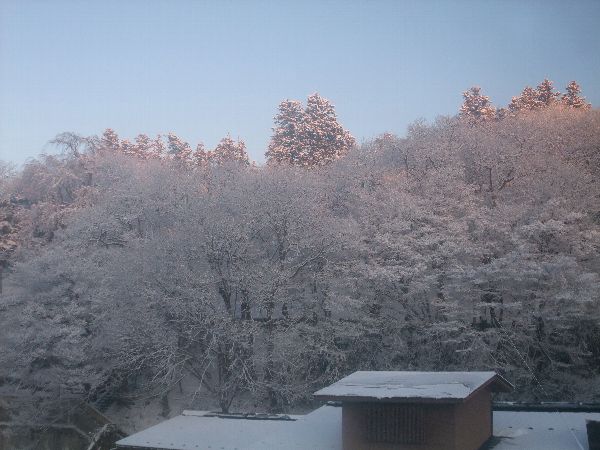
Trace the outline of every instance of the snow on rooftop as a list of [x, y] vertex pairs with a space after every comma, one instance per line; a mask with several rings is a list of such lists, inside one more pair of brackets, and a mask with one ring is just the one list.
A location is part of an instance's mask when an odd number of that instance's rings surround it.
[[[246, 449], [249, 444], [277, 431], [286, 429], [294, 424], [296, 420], [264, 420], [236, 418], [225, 418], [211, 415], [206, 411], [183, 411], [185, 413], [116, 442], [119, 448], [149, 448], [186, 450], [211, 449], [239, 450]], [[293, 419], [303, 416], [286, 416]]]
[[494, 372], [426, 372], [404, 371], [358, 371], [319, 391], [314, 394], [316, 398], [328, 400], [380, 400], [384, 399], [413, 400], [439, 400], [460, 401], [470, 396], [475, 390], [488, 383], [496, 381], [506, 390], [510, 388], [510, 384]]
[[589, 450], [586, 429], [586, 420], [600, 420], [600, 413], [568, 413], [546, 412], [500, 411], [493, 412], [495, 445], [488, 447], [494, 450], [512, 450], [517, 449], [540, 450]]
[[[200, 413], [179, 416], [117, 442], [119, 448], [145, 448], [188, 450], [192, 449], [207, 450], [270, 450], [274, 449], [297, 450], [342, 450], [342, 408], [326, 405], [305, 416], [292, 416], [296, 421], [232, 419], [223, 419], [215, 417], [207, 417]], [[589, 450], [586, 434], [586, 420], [600, 420], [600, 413], [576, 413], [495, 411], [493, 415], [494, 429], [494, 438], [486, 448], [492, 450], [513, 450], [517, 449], [538, 450]]]
[[272, 434], [267, 436], [248, 447], [248, 450], [282, 449], [289, 450], [305, 450], [309, 449], [322, 450], [342, 450], [342, 441], [341, 408], [339, 407], [326, 405], [308, 414], [296, 422], [293, 427], [285, 429], [281, 429]]

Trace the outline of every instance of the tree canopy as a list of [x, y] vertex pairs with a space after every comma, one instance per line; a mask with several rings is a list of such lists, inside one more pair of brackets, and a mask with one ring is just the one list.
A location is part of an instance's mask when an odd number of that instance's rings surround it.
[[[547, 106], [472, 123], [463, 115], [412, 123], [404, 138], [387, 133], [323, 162], [296, 164], [283, 159], [264, 166], [249, 164], [243, 142], [226, 137], [212, 150], [192, 146], [176, 135], [122, 139], [112, 130], [88, 138], [65, 132], [52, 141], [63, 150], [59, 155], [42, 155], [16, 170], [0, 163], [0, 273], [4, 281], [0, 301], [0, 376], [5, 390], [53, 393], [67, 391], [99, 405], [107, 398], [142, 403], [156, 397], [171, 401], [190, 401], [183, 407], [228, 410], [249, 407], [277, 411], [305, 407], [314, 390], [355, 370], [454, 370], [487, 369], [499, 371], [515, 382], [519, 400], [599, 400], [600, 384], [600, 210], [600, 111], [579, 105], [579, 88], [573, 84], [559, 101], [556, 94]], [[326, 131], [334, 110], [327, 102], [314, 98], [305, 109], [295, 101], [281, 107], [299, 120], [285, 122], [291, 131], [308, 117]], [[479, 90], [469, 90], [468, 101], [491, 108]]]
[[303, 110], [300, 101], [286, 100], [279, 105], [279, 111], [275, 119], [275, 128], [267, 151], [265, 155], [269, 163], [283, 163], [296, 166], [305, 167], [323, 166], [347, 154], [355, 143], [355, 138], [338, 123], [334, 107], [328, 100], [315, 93], [308, 97], [306, 106]]
[[479, 124], [495, 120], [502, 120], [508, 116], [531, 111], [535, 111], [554, 106], [578, 109], [586, 109], [591, 107], [581, 95], [581, 88], [576, 81], [571, 81], [566, 88], [566, 93], [561, 97], [560, 92], [555, 91], [552, 80], [544, 79], [535, 89], [527, 85], [518, 96], [513, 97], [506, 108], [495, 108], [492, 104], [489, 97], [481, 94], [481, 88], [476, 85], [463, 93], [463, 103], [459, 111], [459, 116], [473, 125]]

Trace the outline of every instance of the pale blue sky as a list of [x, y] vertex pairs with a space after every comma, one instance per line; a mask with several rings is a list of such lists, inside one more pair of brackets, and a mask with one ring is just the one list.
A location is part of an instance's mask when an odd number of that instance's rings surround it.
[[432, 119], [438, 114], [455, 114], [461, 102], [461, 92], [478, 83], [497, 105], [504, 105], [526, 85], [535, 85], [545, 77], [552, 79], [560, 90], [572, 79], [579, 81], [587, 98], [597, 107], [600, 103], [600, 1], [359, 1], [293, 1], [79, 0], [0, 0], [0, 158], [20, 163], [44, 150], [51, 151], [46, 142], [61, 131], [74, 131], [89, 136], [111, 126], [123, 137], [172, 131], [195, 146], [199, 140], [212, 148], [226, 133], [245, 139], [251, 156], [261, 162], [271, 133], [272, 119], [281, 100], [291, 98], [303, 100], [315, 90], [335, 103], [340, 121], [361, 141], [386, 131], [403, 134], [407, 124], [420, 117]]

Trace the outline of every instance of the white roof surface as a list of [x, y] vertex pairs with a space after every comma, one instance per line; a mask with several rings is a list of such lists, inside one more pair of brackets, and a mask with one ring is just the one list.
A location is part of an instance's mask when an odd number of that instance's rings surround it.
[[586, 420], [600, 420], [600, 413], [567, 413], [547, 412], [495, 411], [493, 415], [494, 425], [494, 436], [498, 437], [498, 443], [491, 448], [495, 450], [514, 450], [518, 449], [539, 450], [589, 450], [586, 429]]
[[[119, 448], [129, 446], [134, 448], [145, 447], [164, 449], [188, 450], [192, 449], [247, 450], [342, 450], [341, 424], [342, 408], [334, 406], [324, 406], [304, 416], [292, 416], [298, 420], [290, 421], [224, 419], [199, 415], [182, 415], [135, 434], [118, 442]], [[588, 450], [585, 420], [600, 420], [600, 413], [562, 413], [495, 411], [493, 415], [495, 443], [488, 448], [495, 450]]]
[[[290, 428], [295, 424], [296, 420], [265, 420], [232, 418], [206, 417], [207, 411], [186, 411], [180, 415], [116, 442], [119, 446], [136, 448], [145, 447], [164, 449], [190, 450], [207, 449], [246, 450], [249, 444], [257, 441], [267, 435]], [[301, 416], [288, 416], [294, 419]]]
[[437, 401], [441, 400], [460, 401], [468, 397], [478, 388], [495, 380], [499, 380], [508, 387], [509, 383], [492, 371], [480, 372], [430, 372], [400, 371], [358, 371], [319, 391], [314, 394], [316, 398], [331, 400], [382, 400], [386, 399], [422, 401], [426, 400]]

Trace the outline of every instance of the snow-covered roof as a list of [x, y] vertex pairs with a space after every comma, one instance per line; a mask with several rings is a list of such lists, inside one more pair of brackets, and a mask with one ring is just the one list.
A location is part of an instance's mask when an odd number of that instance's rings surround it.
[[548, 412], [498, 411], [494, 411], [493, 416], [494, 435], [493, 444], [489, 448], [495, 450], [512, 450], [517, 449], [540, 450], [589, 450], [586, 429], [586, 420], [600, 420], [600, 413], [570, 413]]
[[248, 444], [257, 441], [267, 435], [290, 428], [300, 416], [285, 416], [293, 420], [274, 420], [270, 418], [266, 420], [237, 418], [238, 416], [220, 417], [207, 411], [185, 411], [180, 415], [116, 442], [119, 448], [149, 448], [187, 450], [212, 449], [242, 450], [247, 448]]
[[390, 401], [413, 402], [459, 402], [464, 400], [480, 388], [488, 386], [495, 391], [509, 391], [513, 388], [510, 383], [493, 371], [479, 372], [427, 372], [405, 371], [358, 371], [319, 391], [314, 394], [315, 398], [323, 400], [348, 401]]
[[268, 449], [303, 450], [311, 449], [318, 450], [342, 450], [342, 440], [341, 407], [326, 405], [308, 414], [301, 419], [295, 422], [291, 428], [281, 429], [271, 434], [248, 446], [248, 450], [264, 450]]
[[[215, 417], [207, 417], [201, 413], [181, 415], [117, 442], [118, 448], [142, 448], [188, 450], [270, 450], [275, 449], [298, 450], [342, 450], [342, 408], [326, 405], [304, 416], [292, 416], [297, 420], [291, 421], [235, 419], [226, 419]], [[539, 450], [589, 450], [586, 432], [586, 420], [600, 420], [600, 413], [574, 413], [493, 411], [494, 437], [487, 448], [495, 450], [512, 450], [516, 449]]]

